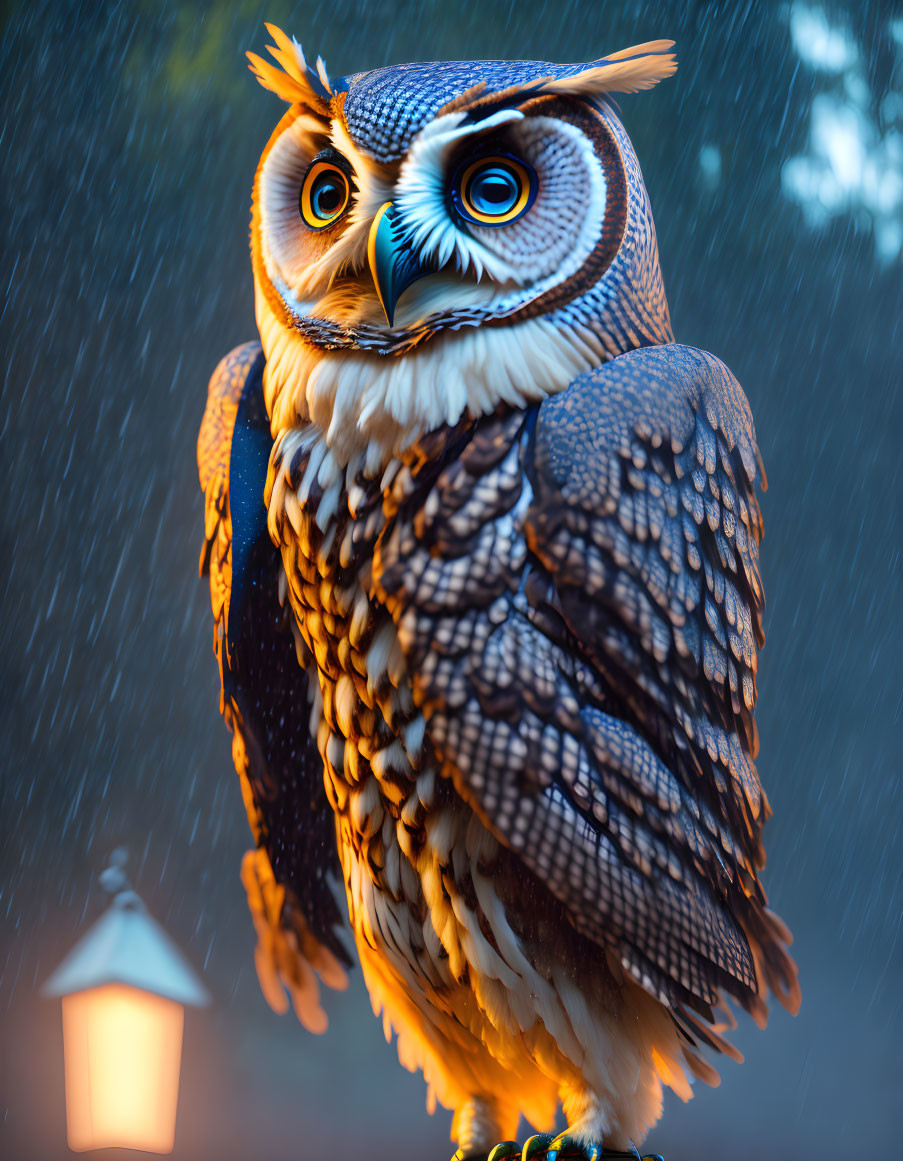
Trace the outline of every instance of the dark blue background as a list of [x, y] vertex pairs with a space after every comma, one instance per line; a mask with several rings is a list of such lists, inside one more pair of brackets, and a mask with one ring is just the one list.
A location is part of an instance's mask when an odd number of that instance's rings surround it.
[[[59, 1009], [35, 990], [105, 901], [95, 879], [113, 845], [128, 846], [135, 886], [204, 973], [216, 1006], [188, 1018], [176, 1158], [269, 1161], [327, 1156], [444, 1160], [449, 1116], [426, 1117], [422, 1081], [399, 1068], [355, 976], [351, 994], [326, 998], [333, 1028], [320, 1040], [266, 1008], [253, 974], [253, 934], [237, 872], [249, 835], [218, 704], [206, 587], [195, 578], [203, 521], [193, 453], [209, 373], [224, 351], [255, 334], [247, 243], [251, 180], [258, 156], [283, 107], [251, 80], [242, 52], [264, 47], [263, 17], [284, 25], [337, 74], [410, 59], [499, 56], [583, 60], [661, 35], [678, 40], [680, 72], [654, 91], [621, 100], [653, 202], [676, 337], [724, 357], [750, 395], [771, 487], [764, 501], [768, 641], [760, 665], [760, 769], [776, 814], [766, 833], [771, 903], [793, 927], [805, 998], [796, 1021], [778, 1009], [766, 1034], [744, 1025], [737, 1036], [747, 1064], [724, 1063], [721, 1090], [702, 1089], [687, 1108], [672, 1099], [649, 1144], [672, 1161], [887, 1157], [900, 1129], [901, 705], [901, 264], [878, 263], [867, 217], [844, 213], [816, 232], [781, 191], [782, 164], [806, 148], [812, 96], [831, 81], [802, 67], [791, 43], [785, 5], [756, 3], [431, 2], [231, 3], [30, 4], [14, 1], [3, 8], [3, 286], [2, 523], [4, 565], [0, 920], [3, 924], [0, 991], [0, 1154], [39, 1161], [65, 1156]], [[903, 82], [888, 23], [899, 7], [856, 3], [847, 14], [876, 101]], [[721, 182], [706, 180], [698, 156], [707, 143], [721, 151]]]

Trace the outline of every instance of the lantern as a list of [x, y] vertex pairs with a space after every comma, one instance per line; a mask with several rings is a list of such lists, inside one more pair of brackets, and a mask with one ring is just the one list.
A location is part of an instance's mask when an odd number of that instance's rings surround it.
[[116, 861], [101, 877], [101, 882], [116, 893], [110, 907], [74, 948], [44, 986], [44, 994], [62, 997], [68, 1144], [71, 1150], [78, 1151], [115, 1146], [167, 1154], [173, 1147], [180, 1070], [184, 1005], [203, 1006], [209, 1002], [209, 995], [185, 958], [129, 887], [122, 870], [123, 856], [117, 852]]

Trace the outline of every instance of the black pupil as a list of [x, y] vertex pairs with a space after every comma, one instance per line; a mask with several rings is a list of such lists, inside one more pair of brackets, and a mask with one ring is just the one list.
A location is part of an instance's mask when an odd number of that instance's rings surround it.
[[506, 168], [499, 165], [492, 165], [478, 172], [471, 180], [468, 192], [470, 202], [478, 212], [489, 215], [504, 213], [515, 205], [520, 193], [520, 186], [516, 175]]
[[339, 211], [344, 203], [346, 191], [345, 181], [339, 174], [332, 172], [326, 172], [316, 178], [311, 194], [311, 204], [314, 212], [320, 219], [327, 219]]

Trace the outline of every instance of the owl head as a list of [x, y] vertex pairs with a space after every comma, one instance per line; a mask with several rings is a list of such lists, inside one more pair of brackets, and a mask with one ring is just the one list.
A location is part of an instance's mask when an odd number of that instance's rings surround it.
[[298, 43], [271, 25], [273, 64], [248, 53], [259, 82], [290, 104], [262, 153], [253, 188], [252, 249], [257, 321], [266, 358], [265, 394], [275, 434], [309, 421], [321, 427], [334, 454], [345, 461], [360, 455], [372, 472], [426, 430], [508, 404], [519, 407], [566, 387], [576, 375], [628, 349], [672, 340], [651, 212], [636, 155], [607, 94], [648, 88], [677, 69], [669, 40], [647, 43], [587, 64], [489, 61], [406, 64], [330, 80], [321, 59], [310, 68]]

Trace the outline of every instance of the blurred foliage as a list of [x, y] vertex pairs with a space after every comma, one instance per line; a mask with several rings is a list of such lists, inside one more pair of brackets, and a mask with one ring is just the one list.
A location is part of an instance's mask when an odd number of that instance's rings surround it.
[[266, 8], [270, 22], [288, 19], [291, 6], [283, 0], [262, 5], [259, 0], [220, 0], [212, 4], [189, 0], [168, 11], [158, 0], [139, 0], [133, 11], [135, 24], [147, 28], [157, 25], [159, 35], [132, 41], [122, 63], [123, 83], [141, 89], [147, 102], [155, 107], [176, 106], [201, 99], [211, 102], [229, 102], [241, 99], [244, 80], [239, 67], [243, 59], [242, 33], [259, 24], [263, 33], [262, 12]]

